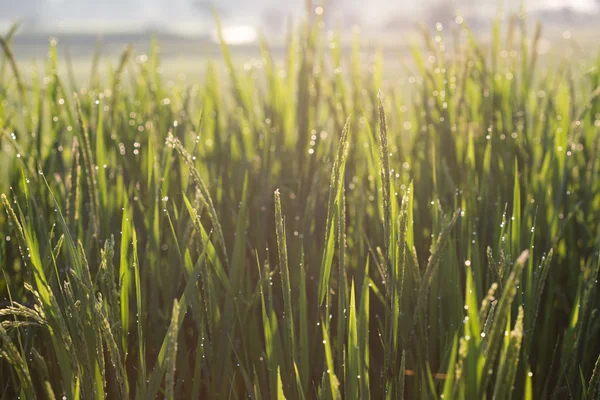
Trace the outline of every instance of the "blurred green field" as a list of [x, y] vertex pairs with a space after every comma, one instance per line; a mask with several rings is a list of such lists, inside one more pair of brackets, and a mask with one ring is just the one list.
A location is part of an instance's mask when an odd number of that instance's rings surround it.
[[419, 42], [376, 47], [354, 36], [321, 32], [318, 16], [295, 27], [273, 51], [265, 38], [255, 53], [239, 53], [222, 42], [219, 61], [164, 55], [167, 44], [149, 40], [149, 48], [129, 48], [118, 56], [59, 55], [61, 44], [51, 41], [46, 58], [32, 63], [13, 45], [13, 30], [0, 39], [0, 191], [4, 211], [0, 215], [0, 398], [169, 399], [313, 399], [431, 399], [600, 399], [600, 296], [598, 290], [600, 231], [600, 55], [560, 35], [555, 44], [518, 17], [493, 24], [487, 36], [472, 35], [464, 23], [423, 31]]
[[[219, 68], [224, 68], [220, 44], [211, 39], [211, 35], [183, 36], [157, 31], [123, 34], [109, 32], [103, 35], [60, 33], [50, 37], [41, 33], [26, 32], [17, 34], [13, 39], [13, 53], [23, 76], [30, 80], [36, 67], [42, 66], [47, 56], [49, 41], [56, 40], [58, 44], [58, 69], [64, 74], [68, 73], [75, 77], [79, 86], [87, 86], [94, 60], [98, 56], [98, 71], [102, 80], [110, 73], [109, 66], [116, 66], [124, 49], [129, 46], [133, 47], [138, 56], [148, 55], [152, 46], [160, 52], [159, 73], [167, 80], [184, 80], [188, 83], [200, 83], [204, 77], [206, 62], [220, 63]], [[410, 26], [382, 32], [374, 32], [368, 29], [347, 28], [339, 34], [342, 48], [342, 58], [349, 63], [355, 33], [359, 32], [361, 62], [367, 65], [378, 51], [384, 55], [382, 68], [384, 79], [405, 79], [412, 72], [406, 66], [414, 67], [410, 46], [423, 46], [421, 28], [435, 32], [435, 26], [428, 26], [415, 22]], [[597, 51], [598, 28], [587, 23], [579, 25], [566, 23], [545, 26], [536, 49], [539, 56], [556, 64], [573, 57], [586, 58]], [[229, 46], [233, 63], [241, 68], [246, 64], [252, 64], [255, 68], [260, 65], [261, 57], [260, 42]], [[271, 56], [282, 68], [287, 52], [286, 35], [272, 36], [262, 33], [268, 37]], [[451, 50], [458, 41], [465, 41], [465, 31], [457, 24], [452, 24], [445, 33]], [[484, 30], [480, 28], [472, 33], [483, 48], [489, 46], [491, 41], [491, 33], [489, 29]], [[325, 42], [334, 33], [331, 29], [324, 29], [320, 32]], [[525, 30], [532, 32], [535, 28], [536, 20], [529, 18]]]

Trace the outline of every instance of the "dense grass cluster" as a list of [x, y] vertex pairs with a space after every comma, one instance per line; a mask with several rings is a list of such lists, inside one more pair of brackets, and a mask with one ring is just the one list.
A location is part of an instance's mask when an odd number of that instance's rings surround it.
[[255, 399], [352, 398], [538, 399], [553, 398], [598, 399], [600, 395], [598, 288], [600, 232], [600, 89], [600, 59], [572, 60], [544, 68], [536, 67], [539, 29], [528, 36], [523, 18], [495, 24], [489, 43], [475, 40], [462, 22], [424, 34], [425, 48], [417, 47], [403, 77], [382, 76], [382, 56], [362, 51], [357, 36], [346, 58], [338, 33], [323, 37], [318, 16], [289, 32], [285, 61], [275, 62], [265, 41], [261, 41], [261, 60], [234, 66], [228, 47], [223, 46], [226, 73], [209, 63], [202, 84], [170, 83], [161, 77], [157, 45], [145, 56], [128, 49], [102, 79], [95, 61], [88, 83], [75, 82], [74, 74], [58, 74], [56, 41], [52, 41], [44, 67], [34, 66], [33, 78], [25, 82], [11, 52], [11, 31], [1, 41], [4, 53], [0, 70], [0, 189], [4, 211], [0, 216], [1, 398], [251, 398]]

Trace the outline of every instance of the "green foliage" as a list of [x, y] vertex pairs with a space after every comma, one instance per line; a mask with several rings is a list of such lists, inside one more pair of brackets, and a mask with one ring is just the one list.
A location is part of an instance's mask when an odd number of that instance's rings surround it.
[[424, 30], [425, 46], [415, 46], [407, 80], [392, 80], [381, 52], [369, 54], [355, 35], [346, 61], [342, 34], [323, 35], [320, 16], [314, 16], [288, 33], [285, 63], [279, 63], [263, 37], [259, 46], [262, 62], [240, 67], [224, 42], [225, 76], [210, 62], [203, 83], [169, 82], [161, 76], [157, 42], [144, 57], [127, 48], [116, 67], [101, 75], [96, 54], [87, 86], [69, 96], [59, 70], [56, 44], [53, 40], [43, 70], [26, 82], [12, 50], [13, 28], [0, 41], [0, 189], [3, 212], [0, 216], [0, 398], [251, 398], [255, 399], [454, 398], [598, 398], [600, 341], [598, 277], [600, 270], [600, 59], [572, 60], [560, 67], [545, 59], [546, 70], [537, 69], [540, 27], [528, 38], [525, 21], [512, 18], [506, 29], [496, 22], [490, 43], [479, 43], [460, 22], [456, 45], [447, 45], [439, 25], [434, 37]]

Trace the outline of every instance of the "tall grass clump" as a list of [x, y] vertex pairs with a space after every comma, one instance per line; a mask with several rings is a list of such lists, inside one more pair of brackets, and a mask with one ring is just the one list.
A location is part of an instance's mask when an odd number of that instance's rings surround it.
[[289, 31], [284, 60], [276, 60], [266, 40], [260, 39], [261, 61], [240, 69], [223, 42], [226, 71], [209, 61], [202, 83], [170, 82], [161, 75], [158, 43], [143, 57], [128, 47], [117, 64], [101, 75], [97, 55], [88, 81], [77, 86], [58, 69], [57, 40], [51, 40], [48, 57], [27, 80], [13, 54], [13, 29], [1, 38], [0, 91], [0, 188], [3, 212], [0, 216], [0, 398], [251, 398], [255, 399], [550, 398], [599, 399], [600, 262], [600, 58], [538, 63], [539, 27], [529, 36], [521, 16], [493, 27], [490, 41], [478, 41], [458, 17], [455, 25], [423, 31], [424, 45], [413, 47], [412, 60], [398, 77], [384, 75], [382, 55], [366, 51], [357, 35], [346, 57], [340, 34], [323, 35], [321, 15], [314, 15]]

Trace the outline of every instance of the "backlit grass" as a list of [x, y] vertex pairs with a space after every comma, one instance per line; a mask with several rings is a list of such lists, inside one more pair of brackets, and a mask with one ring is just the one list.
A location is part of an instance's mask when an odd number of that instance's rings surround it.
[[4, 55], [0, 69], [0, 190], [4, 212], [0, 215], [1, 317], [0, 398], [255, 398], [494, 399], [600, 398], [598, 290], [600, 231], [600, 57], [540, 64], [535, 51], [541, 31], [527, 32], [524, 20], [515, 18], [507, 25], [494, 24], [490, 45], [480, 45], [463, 23], [424, 32], [424, 46], [414, 46], [413, 62], [401, 76], [383, 76], [381, 55], [364, 52], [357, 35], [349, 52], [342, 50], [340, 34], [322, 35], [318, 16], [290, 30], [284, 62], [272, 59], [267, 40], [260, 40], [261, 61], [236, 66], [226, 45], [222, 45], [226, 71], [209, 62], [202, 83], [169, 84], [161, 75], [158, 45], [142, 56], [128, 48], [101, 80], [99, 63], [95, 62], [87, 82], [77, 82], [68, 71], [59, 71], [56, 41], [51, 43], [46, 61], [33, 65], [33, 78], [24, 81], [11, 52], [12, 30], [1, 39]]

